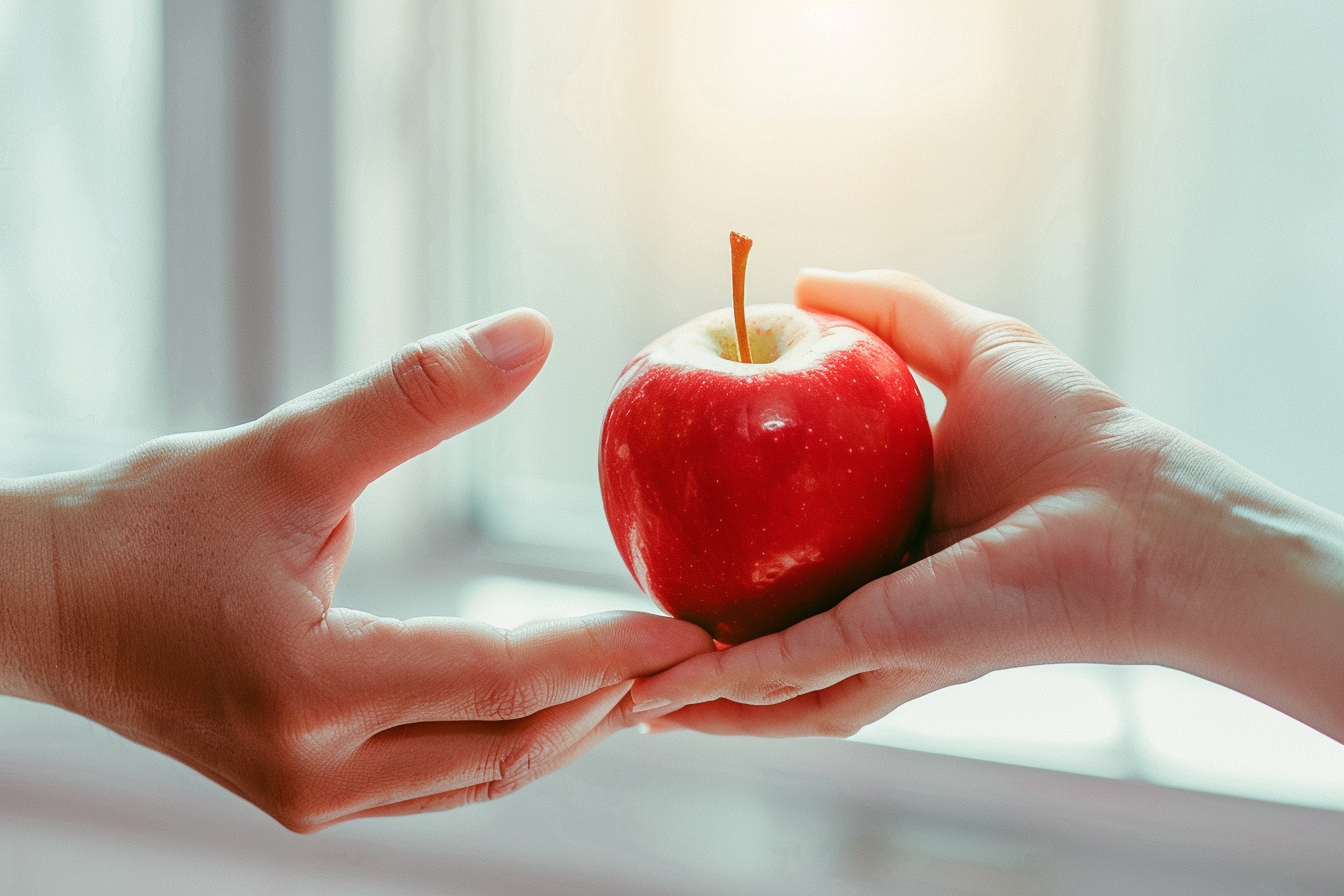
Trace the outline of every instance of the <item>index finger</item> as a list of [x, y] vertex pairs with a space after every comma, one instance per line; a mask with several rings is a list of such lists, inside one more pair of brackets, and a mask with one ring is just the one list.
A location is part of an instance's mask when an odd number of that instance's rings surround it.
[[532, 624], [508, 632], [482, 623], [447, 617], [425, 617], [407, 620], [384, 619], [337, 609], [328, 613], [327, 629], [337, 649], [332, 652], [331, 679], [361, 707], [361, 721], [375, 732], [395, 725], [433, 721], [491, 721], [524, 718], [548, 707], [572, 701], [604, 687], [662, 671], [697, 654], [713, 650], [713, 642], [703, 630], [693, 624], [653, 614], [618, 612]]
[[877, 270], [848, 273], [805, 268], [795, 280], [795, 300], [798, 307], [845, 316], [868, 328], [893, 347], [906, 362], [944, 391], [970, 363], [979, 329], [999, 316], [948, 296], [912, 275], [890, 270]]

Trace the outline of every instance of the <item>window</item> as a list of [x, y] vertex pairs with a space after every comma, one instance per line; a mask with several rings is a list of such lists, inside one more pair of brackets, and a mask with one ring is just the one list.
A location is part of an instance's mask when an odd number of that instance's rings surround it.
[[[548, 313], [558, 337], [548, 369], [505, 415], [380, 481], [359, 501], [360, 534], [347, 576], [349, 601], [393, 612], [464, 612], [507, 625], [536, 615], [642, 605], [607, 535], [596, 486], [596, 438], [607, 394], [625, 360], [663, 330], [727, 301], [727, 231], [754, 236], [751, 300], [786, 300], [798, 266], [904, 267], [967, 299], [1026, 319], [1140, 406], [1321, 505], [1343, 511], [1344, 281], [1344, 16], [1336, 6], [1267, 9], [1253, 4], [885, 2], [525, 2], [61, 3], [0, 0], [0, 474], [21, 475], [91, 464], [160, 431], [232, 423], [431, 331], [522, 303]], [[1057, 666], [1003, 672], [915, 701], [858, 735], [871, 742], [1344, 809], [1344, 747], [1246, 698], [1166, 669]]]

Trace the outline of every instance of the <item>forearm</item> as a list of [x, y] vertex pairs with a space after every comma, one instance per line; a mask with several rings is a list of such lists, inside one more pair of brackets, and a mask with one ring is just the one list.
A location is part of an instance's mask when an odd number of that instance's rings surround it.
[[50, 642], [58, 614], [52, 545], [50, 502], [35, 480], [0, 480], [0, 693], [38, 700], [51, 700], [51, 673], [43, 670], [43, 644]]
[[1162, 486], [1170, 497], [1165, 503], [1168, 520], [1154, 531], [1170, 543], [1163, 549], [1174, 572], [1170, 594], [1173, 639], [1167, 642], [1165, 662], [1250, 695], [1344, 742], [1344, 518], [1283, 491], [1200, 445], [1192, 450]]

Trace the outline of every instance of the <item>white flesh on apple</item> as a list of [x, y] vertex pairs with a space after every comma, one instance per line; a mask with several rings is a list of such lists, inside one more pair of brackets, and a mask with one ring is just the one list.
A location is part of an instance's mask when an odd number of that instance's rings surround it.
[[810, 313], [786, 304], [751, 305], [746, 309], [748, 336], [754, 364], [744, 364], [738, 361], [733, 313], [731, 309], [721, 309], [707, 313], [671, 331], [650, 346], [645, 364], [680, 368], [699, 368], [742, 377], [778, 372], [792, 372], [818, 366], [833, 352], [847, 349], [864, 336], [864, 330], [839, 324], [823, 327]]

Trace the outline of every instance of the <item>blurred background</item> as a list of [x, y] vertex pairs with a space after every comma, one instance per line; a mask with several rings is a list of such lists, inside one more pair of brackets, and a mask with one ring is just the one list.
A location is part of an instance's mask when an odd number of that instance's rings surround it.
[[[647, 609], [608, 536], [596, 483], [597, 435], [608, 392], [626, 359], [662, 331], [728, 301], [727, 231], [754, 237], [749, 301], [786, 301], [799, 266], [903, 268], [966, 300], [1025, 319], [1138, 406], [1313, 502], [1344, 511], [1344, 3], [1252, 0], [847, 0], [843, 2], [516, 0], [0, 0], [0, 475], [21, 476], [96, 464], [155, 434], [235, 424], [432, 332], [519, 304], [540, 308], [556, 327], [554, 354], [534, 385], [501, 417], [389, 475], [358, 501], [359, 537], [337, 600], [378, 613], [469, 615], [499, 624], [609, 608]], [[52, 708], [0, 699], [0, 892], [531, 892], [1328, 893], [1344, 889], [1344, 747], [1264, 706], [1196, 678], [1159, 668], [1067, 665], [1005, 671], [911, 702], [846, 742], [761, 743], [681, 735], [617, 737], [572, 768], [498, 804], [420, 819], [359, 823], [300, 839], [170, 761]], [[922, 383], [934, 418], [942, 398]]]

